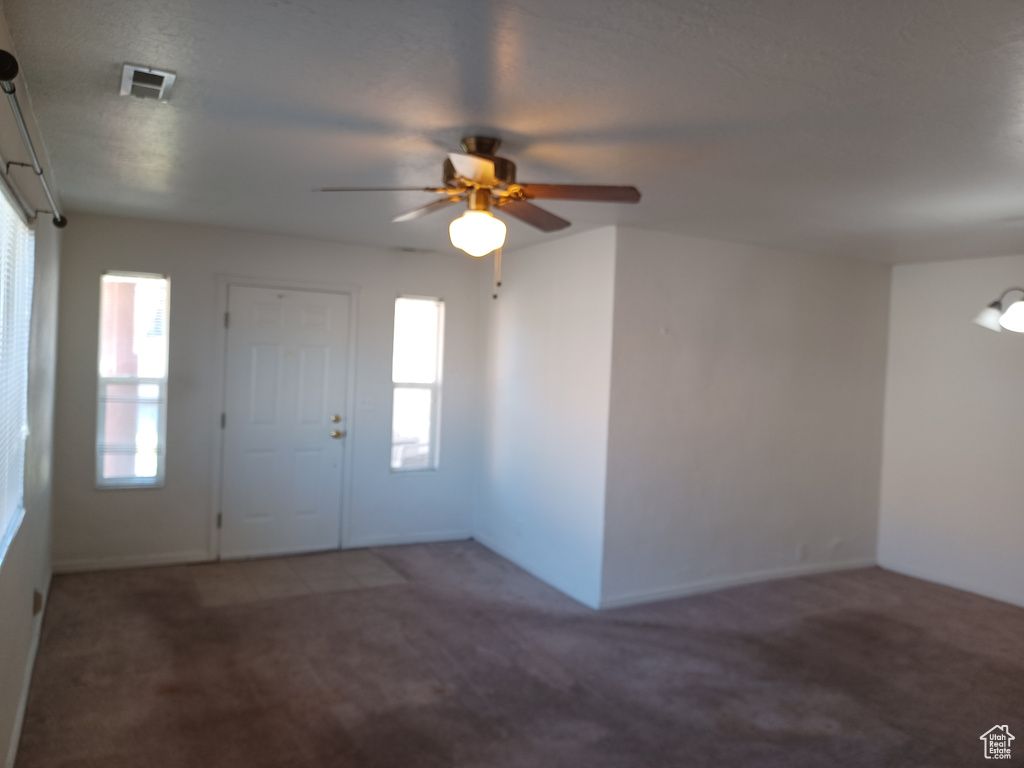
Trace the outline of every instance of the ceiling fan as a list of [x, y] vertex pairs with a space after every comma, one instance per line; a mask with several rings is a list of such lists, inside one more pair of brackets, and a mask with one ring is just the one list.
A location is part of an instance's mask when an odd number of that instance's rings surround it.
[[498, 209], [544, 232], [552, 232], [570, 226], [570, 222], [533, 204], [532, 200], [539, 199], [629, 203], [639, 203], [640, 193], [634, 186], [617, 186], [522, 183], [516, 182], [516, 166], [511, 160], [495, 155], [502, 142], [494, 137], [471, 136], [461, 139], [462, 152], [449, 152], [443, 167], [443, 187], [330, 187], [317, 190], [323, 192], [421, 191], [442, 195], [440, 199], [394, 217], [393, 222], [410, 221], [460, 202], [466, 201], [468, 209], [451, 223], [449, 230], [452, 244], [473, 256], [481, 257], [503, 246], [506, 232], [505, 224], [492, 215], [492, 209]]

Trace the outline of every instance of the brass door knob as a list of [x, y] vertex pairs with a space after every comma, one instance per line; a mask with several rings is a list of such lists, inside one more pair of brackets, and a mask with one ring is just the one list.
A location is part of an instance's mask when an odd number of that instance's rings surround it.
[[330, 436], [335, 439], [340, 439], [346, 436], [347, 432], [343, 431], [335, 430], [331, 430]]
[[341, 417], [339, 414], [335, 414], [330, 417], [330, 421], [333, 423], [338, 423], [341, 421]]

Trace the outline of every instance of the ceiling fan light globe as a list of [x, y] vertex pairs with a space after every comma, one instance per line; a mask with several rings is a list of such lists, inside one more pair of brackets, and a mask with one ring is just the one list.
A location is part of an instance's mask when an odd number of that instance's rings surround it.
[[475, 257], [482, 257], [503, 245], [506, 234], [506, 225], [487, 211], [477, 211], [469, 210], [450, 224], [449, 231], [451, 242], [456, 247]]
[[1010, 305], [1003, 313], [999, 319], [999, 323], [1004, 329], [1015, 332], [1024, 333], [1024, 300], [1019, 300]]

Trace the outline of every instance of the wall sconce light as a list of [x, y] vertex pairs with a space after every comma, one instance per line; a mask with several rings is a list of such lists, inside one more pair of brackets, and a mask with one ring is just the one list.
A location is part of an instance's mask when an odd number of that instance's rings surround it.
[[[1013, 287], [1005, 290], [1000, 297], [979, 313], [974, 320], [976, 324], [997, 332], [1003, 329], [1024, 334], [1024, 289]], [[1021, 293], [1021, 297], [1014, 301], [1004, 308], [1006, 297], [1013, 292]]]

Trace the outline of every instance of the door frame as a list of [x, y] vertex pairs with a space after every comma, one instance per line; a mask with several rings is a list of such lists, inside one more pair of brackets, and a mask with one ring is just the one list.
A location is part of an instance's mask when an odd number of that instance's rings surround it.
[[354, 447], [356, 443], [354, 414], [358, 328], [358, 286], [328, 282], [316, 283], [232, 275], [217, 275], [218, 308], [217, 323], [218, 344], [218, 359], [215, 368], [215, 382], [218, 395], [211, 421], [214, 433], [213, 474], [212, 478], [208, 549], [211, 560], [221, 560], [221, 531], [217, 519], [222, 513], [224, 474], [224, 430], [221, 425], [222, 414], [226, 413], [226, 377], [228, 330], [224, 321], [228, 311], [230, 287], [264, 288], [332, 294], [343, 294], [349, 297], [347, 380], [344, 413], [347, 434], [342, 468], [342, 489], [339, 511], [339, 538], [336, 549], [341, 549], [347, 536], [348, 512], [351, 508]]

